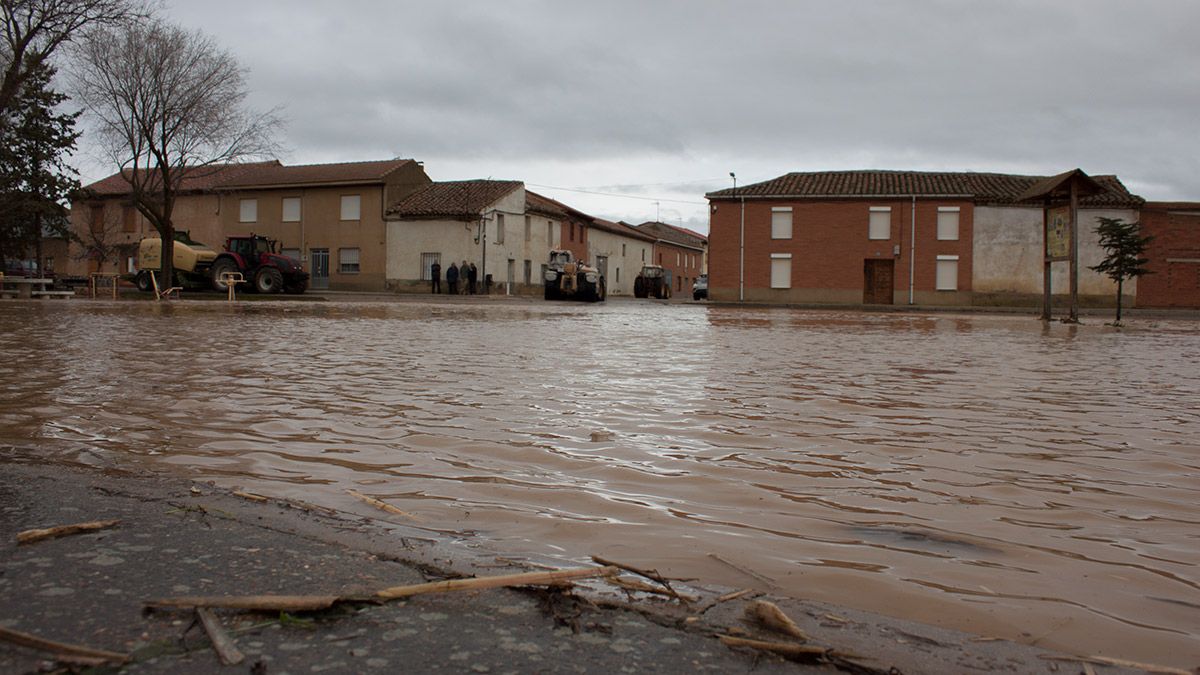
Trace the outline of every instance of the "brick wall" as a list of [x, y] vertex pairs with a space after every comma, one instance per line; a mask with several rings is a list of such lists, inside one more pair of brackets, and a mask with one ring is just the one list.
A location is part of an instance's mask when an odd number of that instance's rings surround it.
[[663, 268], [671, 271], [673, 296], [678, 297], [691, 294], [692, 284], [697, 276], [701, 273], [703, 262], [702, 251], [677, 245], [660, 240], [653, 245], [653, 264], [660, 264]]
[[1183, 308], [1200, 308], [1200, 203], [1150, 203], [1146, 204], [1140, 215], [1142, 234], [1154, 236], [1147, 249], [1148, 268], [1153, 273], [1140, 277], [1137, 281], [1136, 307]]
[[[865, 272], [865, 259], [894, 260], [892, 289], [895, 303], [908, 303], [912, 217], [912, 199], [888, 199], [798, 200], [781, 199], [773, 200], [746, 199], [745, 205], [745, 278], [746, 300], [752, 302], [787, 303], [816, 302], [863, 303]], [[970, 201], [949, 199], [918, 199], [916, 205], [916, 246], [913, 279], [914, 301], [919, 304], [969, 304], [972, 275], [972, 229], [973, 205]], [[715, 300], [738, 300], [740, 201], [716, 200], [710, 218], [709, 257], [710, 296]], [[958, 255], [957, 291], [938, 291], [935, 287], [938, 255]], [[791, 289], [770, 289], [771, 259], [771, 254], [791, 254]], [[938, 207], [959, 207], [958, 240], [937, 240]], [[792, 239], [771, 239], [772, 207], [792, 207]], [[871, 207], [890, 207], [890, 231], [887, 239], [870, 240], [868, 234]]]

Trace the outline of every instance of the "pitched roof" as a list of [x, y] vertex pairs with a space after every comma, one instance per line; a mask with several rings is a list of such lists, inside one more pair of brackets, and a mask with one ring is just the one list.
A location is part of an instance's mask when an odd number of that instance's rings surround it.
[[380, 183], [389, 173], [415, 160], [398, 158], [389, 160], [317, 164], [286, 166], [279, 163], [257, 165], [222, 182], [218, 187], [226, 189], [234, 188], [314, 185]]
[[[213, 190], [220, 185], [239, 176], [243, 173], [261, 168], [267, 168], [281, 165], [276, 159], [267, 162], [255, 163], [222, 164], [187, 168], [180, 187], [180, 192], [201, 192]], [[100, 197], [125, 195], [131, 192], [129, 177], [133, 175], [131, 170], [123, 170], [86, 186], [81, 190]]]
[[651, 242], [655, 241], [655, 237], [639, 230], [635, 227], [625, 222], [616, 222], [610, 221], [596, 217], [589, 216], [590, 221], [589, 225], [594, 228], [606, 231], [623, 236], [627, 236], [638, 239]]
[[556, 218], [565, 218], [573, 209], [557, 201], [526, 189], [526, 211], [544, 214]]
[[[1013, 204], [1020, 195], [1048, 177], [992, 173], [859, 170], [858, 171], [796, 172], [763, 182], [707, 193], [709, 199], [752, 197], [832, 198], [933, 196], [944, 197], [959, 197], [983, 204]], [[1081, 204], [1088, 206], [1137, 207], [1145, 200], [1130, 193], [1115, 175], [1101, 175], [1091, 177], [1105, 192], [1081, 200]]]
[[702, 248], [707, 242], [707, 238], [689, 230], [658, 221], [648, 221], [635, 226], [640, 230], [654, 235], [661, 240], [682, 245], [687, 247]]
[[453, 218], [476, 218], [487, 207], [523, 185], [521, 181], [473, 180], [435, 182], [423, 187], [388, 208], [386, 216], [418, 218], [448, 217]]

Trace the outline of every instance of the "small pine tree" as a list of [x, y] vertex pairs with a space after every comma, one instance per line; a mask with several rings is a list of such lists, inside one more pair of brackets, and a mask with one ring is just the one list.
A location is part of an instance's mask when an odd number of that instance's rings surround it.
[[1126, 279], [1135, 278], [1151, 273], [1145, 266], [1150, 261], [1142, 256], [1153, 236], [1141, 236], [1139, 222], [1127, 223], [1120, 219], [1100, 217], [1100, 223], [1095, 230], [1099, 237], [1100, 246], [1107, 252], [1106, 257], [1099, 265], [1089, 267], [1094, 271], [1104, 274], [1117, 283], [1117, 300], [1115, 325], [1120, 325], [1121, 317], [1123, 284]]

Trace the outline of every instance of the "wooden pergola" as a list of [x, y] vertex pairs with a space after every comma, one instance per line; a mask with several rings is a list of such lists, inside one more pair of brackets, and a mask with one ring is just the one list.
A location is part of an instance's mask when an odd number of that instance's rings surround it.
[[1044, 278], [1042, 320], [1051, 320], [1051, 282], [1052, 262], [1067, 261], [1070, 265], [1070, 297], [1068, 322], [1078, 323], [1078, 288], [1079, 268], [1078, 208], [1080, 199], [1105, 192], [1105, 188], [1080, 169], [1075, 169], [1037, 182], [1016, 198], [1016, 202], [1040, 202], [1043, 207], [1043, 232]]

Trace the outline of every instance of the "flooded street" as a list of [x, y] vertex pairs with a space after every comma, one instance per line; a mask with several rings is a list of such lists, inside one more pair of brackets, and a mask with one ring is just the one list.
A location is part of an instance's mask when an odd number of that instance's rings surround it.
[[1200, 653], [1200, 322], [1134, 318], [1132, 328], [1117, 332], [1095, 316], [1079, 327], [1042, 323], [1026, 315], [901, 315], [677, 305], [615, 300], [600, 306], [550, 303], [176, 303], [0, 302], [0, 444], [104, 466], [149, 468], [402, 522], [347, 495], [351, 488], [413, 514], [413, 524], [508, 554], [580, 560], [594, 554], [703, 580], [825, 601], [1067, 651], [1194, 667]]

